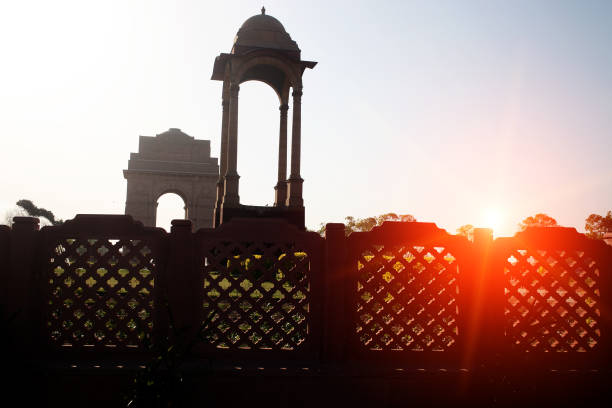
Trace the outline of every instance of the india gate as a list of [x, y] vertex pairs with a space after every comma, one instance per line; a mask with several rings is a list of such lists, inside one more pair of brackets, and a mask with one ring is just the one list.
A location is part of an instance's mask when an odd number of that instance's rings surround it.
[[[235, 217], [282, 218], [301, 229], [305, 229], [305, 211], [302, 193], [303, 180], [300, 173], [302, 76], [305, 70], [315, 66], [317, 62], [301, 60], [301, 50], [276, 18], [266, 14], [263, 7], [261, 13], [246, 20], [239, 29], [230, 53], [221, 53], [214, 61], [212, 80], [222, 81], [222, 108], [219, 162], [211, 156], [209, 140], [198, 140], [175, 127], [154, 137], [140, 136], [139, 152], [131, 154], [124, 176], [127, 180], [126, 213], [148, 226], [156, 226], [157, 199], [167, 192], [178, 194], [185, 203], [185, 218], [190, 219], [195, 229], [219, 226]], [[270, 207], [246, 205], [240, 202], [239, 187], [240, 176], [237, 171], [238, 149], [238, 113], [240, 84], [247, 81], [260, 81], [270, 86], [276, 93], [279, 103], [278, 175], [274, 188], [274, 205]], [[291, 149], [288, 153], [288, 118], [290, 103], [292, 111]], [[262, 152], [260, 157], [269, 161], [272, 156]], [[290, 156], [288, 176], [288, 156]]]

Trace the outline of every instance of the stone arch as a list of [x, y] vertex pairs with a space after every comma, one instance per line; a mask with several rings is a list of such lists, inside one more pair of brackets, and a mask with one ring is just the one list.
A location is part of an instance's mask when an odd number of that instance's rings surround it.
[[240, 85], [241, 113], [238, 129], [237, 151], [238, 151], [237, 171], [240, 175], [240, 200], [253, 206], [260, 206], [271, 205], [276, 199], [274, 188], [278, 179], [278, 164], [279, 156], [286, 156], [286, 152], [279, 151], [279, 137], [280, 125], [278, 119], [279, 110], [276, 108], [281, 105], [280, 98], [274, 87], [260, 80], [247, 80]]
[[141, 136], [139, 142], [139, 152], [131, 154], [128, 164], [128, 169], [124, 170], [124, 176], [127, 180], [126, 213], [148, 226], [156, 226], [157, 201], [163, 194], [174, 193], [180, 196], [185, 204], [187, 214], [195, 229], [212, 227], [215, 198], [215, 189], [219, 168], [216, 158], [210, 158], [210, 140], [198, 140], [176, 129], [171, 129], [154, 137]]
[[193, 213], [192, 204], [192, 194], [184, 192], [191, 190], [191, 181], [186, 180], [182, 180], [174, 180], [171, 182], [167, 182], [160, 185], [153, 185], [154, 191], [152, 197], [154, 198], [153, 202], [156, 208], [154, 222], [155, 226], [157, 222], [157, 206], [161, 197], [167, 194], [175, 194], [181, 198], [184, 204], [185, 219], [189, 219], [189, 215]]
[[192, 195], [191, 190], [192, 181], [185, 178], [171, 177], [166, 177], [162, 180], [160, 180], [152, 185], [153, 191], [152, 196], [156, 202], [162, 196], [169, 193], [176, 194], [182, 199], [186, 206], [190, 205]]
[[185, 199], [176, 191], [167, 191], [160, 195], [155, 201], [155, 223], [156, 227], [165, 228], [169, 233], [171, 225], [169, 221], [176, 219], [189, 219], [189, 211]]
[[[241, 84], [247, 80], [258, 80], [268, 84], [277, 92], [281, 103], [287, 103], [288, 99], [288, 91], [290, 87], [294, 89], [302, 89], [302, 84], [301, 75], [298, 74], [290, 62], [280, 55], [249, 55], [249, 57], [243, 61], [232, 66], [233, 73], [232, 78], [233, 83]], [[244, 80], [248, 73], [256, 67], [273, 67], [284, 74], [286, 80], [283, 84], [282, 90], [277, 89], [277, 87], [262, 77], [249, 79]]]
[[184, 193], [182, 189], [175, 187], [167, 187], [169, 188], [158, 189], [158, 193], [154, 194], [158, 197], [154, 200], [158, 201], [163, 195], [168, 194], [175, 194], [181, 198], [185, 204], [185, 206], [188, 206], [187, 199], [188, 195]]

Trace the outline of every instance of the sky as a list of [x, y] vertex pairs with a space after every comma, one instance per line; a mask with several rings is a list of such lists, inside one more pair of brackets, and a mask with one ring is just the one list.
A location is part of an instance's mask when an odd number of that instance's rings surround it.
[[[414, 215], [419, 221], [433, 222], [453, 234], [463, 224], [495, 228], [495, 236], [512, 235], [523, 218], [543, 211], [562, 224], [584, 231], [584, 219], [591, 213], [603, 214], [612, 208], [612, 2], [606, 1], [333, 1], [282, 1], [265, 1], [267, 13], [279, 19], [302, 51], [302, 59], [318, 61], [318, 65], [305, 73], [302, 106], [302, 171], [307, 228], [317, 229], [322, 222], [342, 222], [346, 216], [365, 217], [391, 212]], [[126, 184], [123, 174], [131, 152], [137, 152], [139, 135], [154, 136], [174, 126], [199, 139], [210, 139], [213, 157], [218, 157], [221, 125], [221, 82], [210, 80], [215, 56], [231, 50], [234, 36], [244, 20], [260, 12], [262, 1], [114, 1], [24, 0], [0, 4], [0, 216], [14, 208], [17, 200], [25, 198], [67, 220], [79, 213], [124, 213]], [[273, 202], [278, 154], [278, 98], [264, 83], [246, 82], [240, 88], [238, 165], [241, 203], [264, 206]], [[182, 216], [182, 204], [168, 196], [161, 197], [159, 220], [165, 228], [170, 218]]]

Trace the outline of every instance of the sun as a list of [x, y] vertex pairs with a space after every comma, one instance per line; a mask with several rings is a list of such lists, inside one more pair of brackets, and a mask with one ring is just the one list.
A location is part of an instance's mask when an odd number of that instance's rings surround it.
[[483, 211], [483, 222], [485, 227], [491, 229], [498, 234], [500, 233], [503, 226], [504, 218], [504, 212], [497, 208], [488, 208]]

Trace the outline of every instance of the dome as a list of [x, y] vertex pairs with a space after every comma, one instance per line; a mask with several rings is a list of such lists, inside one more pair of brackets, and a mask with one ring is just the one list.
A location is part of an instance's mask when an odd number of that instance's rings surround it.
[[272, 49], [294, 53], [299, 53], [299, 49], [296, 42], [292, 40], [290, 36], [285, 30], [280, 21], [273, 17], [265, 14], [265, 8], [262, 8], [262, 13], [251, 17], [244, 22], [237, 33], [232, 50], [232, 54], [243, 54], [255, 49]]
[[280, 32], [287, 34], [282, 24], [279, 20], [269, 15], [264, 14], [260, 14], [251, 17], [244, 22], [239, 30], [239, 31], [246, 30], [263, 30]]

